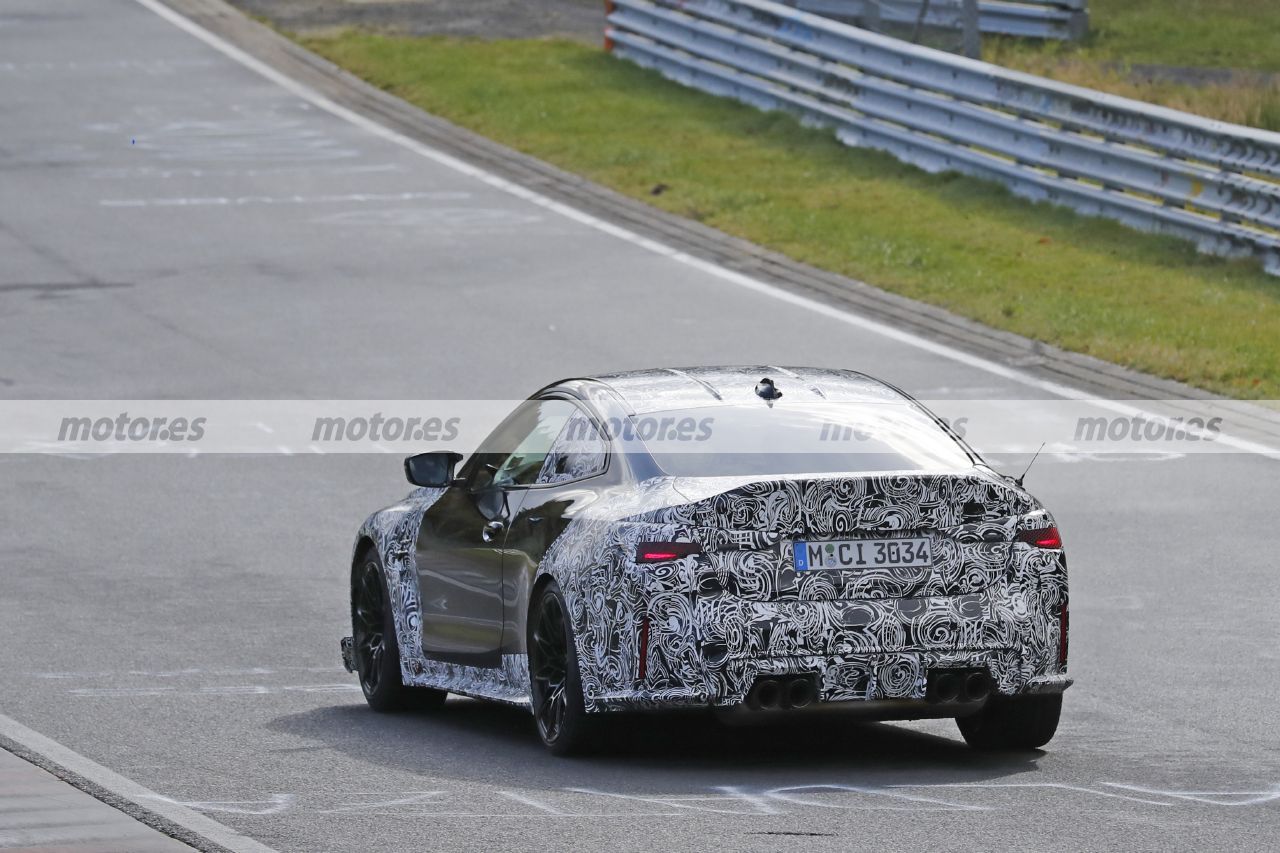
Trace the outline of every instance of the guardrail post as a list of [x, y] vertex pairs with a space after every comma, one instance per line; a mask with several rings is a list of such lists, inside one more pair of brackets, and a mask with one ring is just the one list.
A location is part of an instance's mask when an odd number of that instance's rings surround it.
[[[614, 42], [611, 36], [612, 30], [611, 26], [606, 23], [604, 34], [604, 42], [603, 47], [606, 52], [613, 52], [614, 48]], [[604, 6], [606, 18], [614, 12], [616, 8], [615, 3], [611, 0], [604, 0]]]
[[1088, 35], [1089, 25], [1089, 14], [1087, 8], [1083, 7], [1081, 9], [1073, 12], [1068, 23], [1068, 39], [1077, 41], [1083, 39]]
[[981, 45], [982, 47], [979, 14], [979, 0], [963, 0], [962, 11], [962, 52], [964, 56], [974, 59], [981, 59]]
[[923, 28], [929, 12], [931, 0], [923, 0], [917, 13], [915, 19], [910, 41], [919, 45], [923, 32]]
[[868, 0], [864, 5], [864, 18], [861, 24], [864, 28], [879, 32], [882, 28], [881, 0]]

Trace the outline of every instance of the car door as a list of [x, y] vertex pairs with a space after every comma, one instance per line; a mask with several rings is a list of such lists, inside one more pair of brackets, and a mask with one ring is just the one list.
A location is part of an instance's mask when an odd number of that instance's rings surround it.
[[544, 555], [576, 515], [598, 498], [602, 490], [616, 482], [618, 472], [609, 465], [608, 444], [594, 418], [583, 409], [575, 407], [545, 461], [535, 482], [525, 489], [515, 516], [509, 525], [503, 567], [506, 607], [503, 647], [506, 651], [524, 651], [523, 616], [528, 611], [528, 597]]
[[423, 653], [431, 659], [477, 666], [500, 666], [503, 617], [503, 560], [508, 528], [519, 507], [525, 488], [536, 480], [555, 439], [574, 410], [566, 400], [528, 400], [500, 424], [462, 468], [458, 479], [424, 515], [415, 547], [422, 612]]

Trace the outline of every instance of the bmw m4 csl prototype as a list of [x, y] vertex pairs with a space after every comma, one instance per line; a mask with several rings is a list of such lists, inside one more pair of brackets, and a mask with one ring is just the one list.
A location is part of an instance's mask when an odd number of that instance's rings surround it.
[[375, 711], [440, 705], [448, 692], [529, 707], [545, 744], [556, 754], [577, 750], [617, 711], [712, 707], [731, 715], [777, 715], [841, 709], [879, 719], [954, 717], [964, 738], [977, 748], [1028, 749], [1047, 744], [1056, 729], [1067, 679], [1067, 584], [1065, 555], [1054, 519], [1018, 482], [993, 471], [940, 420], [900, 390], [850, 371], [751, 367], [653, 370], [557, 382], [518, 406], [468, 458], [452, 452], [425, 453], [405, 460], [407, 476], [418, 487], [399, 503], [374, 513], [358, 531], [351, 571], [352, 636], [343, 640], [343, 657]]

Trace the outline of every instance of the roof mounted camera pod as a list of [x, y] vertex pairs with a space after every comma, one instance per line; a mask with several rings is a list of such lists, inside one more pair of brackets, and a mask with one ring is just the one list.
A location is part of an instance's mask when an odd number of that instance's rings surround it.
[[778, 399], [783, 396], [783, 392], [778, 389], [771, 378], [765, 377], [759, 381], [755, 387], [755, 391], [756, 395], [767, 401], [773, 401]]

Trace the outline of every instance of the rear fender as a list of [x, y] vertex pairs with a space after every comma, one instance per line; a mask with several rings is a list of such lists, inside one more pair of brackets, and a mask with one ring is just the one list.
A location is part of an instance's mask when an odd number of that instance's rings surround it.
[[[1007, 598], [1020, 627], [1020, 641], [1025, 650], [1024, 663], [1026, 677], [1065, 674], [1066, 668], [1059, 662], [1059, 647], [1064, 610], [1068, 605], [1068, 583], [1066, 554], [1063, 548], [1043, 548], [1015, 541], [1011, 550], [1010, 594]], [[1039, 530], [1058, 524], [1047, 510], [1039, 509], [1021, 516], [1018, 521], [1017, 533]]]
[[[636, 564], [635, 557], [638, 544], [647, 541], [689, 541], [688, 531], [681, 531], [677, 525], [580, 518], [573, 520], [544, 556], [535, 579], [535, 586], [553, 578], [564, 596], [574, 634], [587, 711], [602, 710], [600, 699], [608, 694], [633, 689], [638, 675], [639, 649], [644, 617], [656, 618], [652, 608], [660, 608], [662, 625], [673, 627], [683, 623], [691, 627], [697, 574], [694, 557], [657, 564]], [[649, 635], [652, 644], [671, 632], [651, 629]], [[665, 648], [654, 655], [682, 654], [685, 649]], [[692, 639], [686, 631], [684, 642], [692, 649]]]

